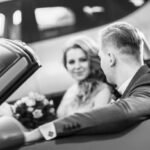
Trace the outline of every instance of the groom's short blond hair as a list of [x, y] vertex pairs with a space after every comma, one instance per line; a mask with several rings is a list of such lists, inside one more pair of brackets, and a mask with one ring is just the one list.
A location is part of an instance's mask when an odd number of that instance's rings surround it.
[[142, 38], [141, 33], [138, 29], [131, 25], [127, 23], [123, 22], [118, 22], [109, 25], [102, 31], [101, 38], [101, 42], [102, 46], [107, 46], [109, 42], [112, 42], [114, 46], [116, 46], [120, 52], [120, 53], [130, 55], [136, 56], [135, 57], [138, 61], [141, 60], [141, 56], [143, 49], [143, 42]]

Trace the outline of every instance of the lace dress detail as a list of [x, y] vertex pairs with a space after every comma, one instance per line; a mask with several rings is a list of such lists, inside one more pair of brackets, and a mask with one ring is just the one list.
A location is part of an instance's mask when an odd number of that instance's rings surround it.
[[78, 91], [76, 95], [75, 96], [75, 101], [74, 101], [78, 107], [83, 107], [90, 104], [91, 106], [92, 108], [91, 101], [92, 97], [93, 97], [99, 92], [98, 88], [100, 85], [101, 84], [100, 81], [94, 80], [90, 80], [86, 81], [84, 83], [84, 81], [79, 83], [78, 86]]

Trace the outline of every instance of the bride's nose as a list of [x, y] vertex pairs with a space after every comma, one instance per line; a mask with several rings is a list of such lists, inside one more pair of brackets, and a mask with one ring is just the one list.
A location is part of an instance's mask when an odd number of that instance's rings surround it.
[[81, 67], [81, 63], [77, 61], [74, 66], [75, 69], [80, 69]]

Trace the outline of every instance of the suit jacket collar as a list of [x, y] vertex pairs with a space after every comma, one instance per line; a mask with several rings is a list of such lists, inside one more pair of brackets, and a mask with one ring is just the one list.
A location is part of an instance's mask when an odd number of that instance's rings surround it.
[[141, 67], [140, 68], [134, 76], [129, 84], [126, 89], [124, 93], [121, 97], [122, 98], [126, 97], [126, 96], [129, 92], [131, 88], [132, 88], [134, 84], [141, 76], [149, 71], [149, 67], [146, 65], [144, 65]]

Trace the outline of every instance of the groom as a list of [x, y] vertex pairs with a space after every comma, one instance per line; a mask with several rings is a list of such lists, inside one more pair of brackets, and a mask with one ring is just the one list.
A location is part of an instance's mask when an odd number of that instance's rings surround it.
[[114, 103], [110, 104], [103, 108], [101, 108], [84, 113], [77, 113], [73, 115], [60, 119], [54, 121], [43, 125], [36, 129], [30, 132], [24, 133], [26, 142], [30, 142], [38, 140], [43, 138], [49, 140], [54, 138], [66, 136], [76, 134], [99, 134], [112, 133], [119, 132], [131, 126], [148, 118], [150, 114], [150, 69], [145, 65], [143, 65], [143, 41], [140, 33], [137, 29], [130, 25], [125, 23], [116, 23], [108, 26], [104, 29], [99, 36], [99, 55], [101, 59], [101, 66], [107, 78], [108, 82], [115, 85], [117, 89], [122, 95], [122, 97]]

